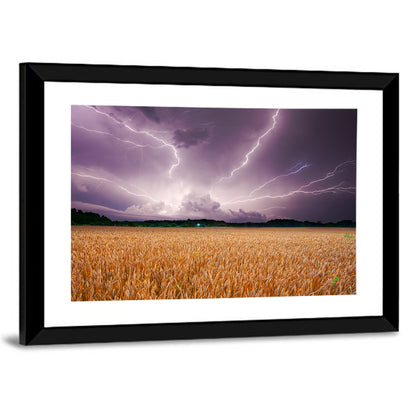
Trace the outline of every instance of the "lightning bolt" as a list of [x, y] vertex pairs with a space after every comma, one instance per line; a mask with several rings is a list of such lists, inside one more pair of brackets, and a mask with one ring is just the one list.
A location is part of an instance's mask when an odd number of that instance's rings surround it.
[[238, 167], [231, 171], [231, 173], [227, 176], [221, 178], [215, 183], [217, 184], [221, 182], [226, 179], [229, 179], [234, 176], [234, 174], [245, 166], [249, 161], [250, 155], [254, 153], [256, 149], [260, 146], [262, 139], [266, 136], [273, 130], [277, 123], [276, 118], [278, 116], [280, 109], [277, 109], [275, 113], [272, 117], [273, 123], [272, 121], [272, 126], [257, 139], [256, 143], [245, 156], [244, 160], [243, 161]]
[[131, 147], [144, 148], [148, 148], [146, 147], [158, 149], [164, 147], [163, 145], [159, 146], [155, 146], [140, 144], [138, 144], [132, 141], [117, 136], [109, 132], [94, 129], [90, 129], [80, 125], [73, 123], [70, 124], [74, 126], [74, 127], [90, 132], [106, 135], [110, 136], [116, 140], [127, 144], [131, 144], [133, 146]]
[[[249, 196], [253, 195], [256, 192], [262, 189], [269, 184], [283, 177], [287, 177], [298, 173], [304, 169], [310, 166], [312, 166], [308, 164], [304, 164], [306, 165], [302, 165], [301, 167], [294, 171], [289, 173], [277, 176], [271, 179], [249, 193]], [[299, 164], [299, 163], [293, 167], [296, 168]]]
[[72, 175], [78, 176], [80, 177], [87, 178], [103, 182], [106, 182], [111, 184], [131, 195], [138, 197], [144, 197], [149, 199], [153, 201], [154, 202], [159, 202], [148, 195], [146, 194], [137, 194], [118, 184], [117, 183], [106, 178], [91, 175], [76, 173], [72, 172]]
[[309, 191], [305, 191], [300, 189], [294, 190], [286, 194], [278, 195], [266, 195], [258, 197], [241, 200], [226, 202], [221, 205], [229, 205], [235, 203], [250, 202], [263, 199], [269, 199], [286, 198], [298, 193], [307, 194], [317, 195], [327, 193], [335, 193], [338, 191], [340, 191], [354, 194], [353, 190], [357, 189], [354, 187], [341, 187], [342, 181], [340, 184], [324, 189]]
[[117, 124], [121, 125], [136, 134], [143, 134], [148, 136], [152, 138], [162, 144], [159, 148], [167, 147], [171, 149], [174, 155], [176, 162], [172, 164], [168, 172], [171, 179], [172, 173], [174, 169], [180, 165], [180, 159], [177, 151], [174, 145], [161, 138], [156, 136], [149, 131], [145, 130], [137, 130], [125, 122], [119, 120], [113, 116], [105, 112], [100, 111], [94, 106], [84, 106], [87, 108], [99, 114], [101, 114], [107, 117]]
[[327, 173], [325, 177], [312, 181], [305, 185], [304, 185], [300, 188], [299, 189], [301, 190], [311, 185], [316, 183], [321, 182], [329, 178], [334, 176], [337, 170], [341, 168], [343, 166], [350, 164], [354, 164], [355, 162], [355, 160], [350, 160], [352, 161], [347, 161], [343, 162], [335, 167], [333, 171]]
[[324, 177], [310, 182], [302, 186], [295, 190], [289, 192], [285, 194], [277, 195], [265, 195], [257, 197], [244, 199], [236, 200], [225, 202], [221, 205], [229, 205], [235, 203], [250, 202], [259, 200], [267, 198], [269, 199], [286, 198], [296, 194], [308, 194], [317, 195], [321, 194], [328, 193], [344, 192], [353, 194], [356, 189], [355, 187], [346, 187], [340, 186], [344, 183], [342, 182], [337, 185], [323, 189], [315, 190], [304, 190], [308, 187], [313, 184], [324, 181], [329, 178], [333, 177], [338, 170], [343, 166], [355, 163], [355, 161], [346, 161], [338, 165], [331, 171], [327, 173]]

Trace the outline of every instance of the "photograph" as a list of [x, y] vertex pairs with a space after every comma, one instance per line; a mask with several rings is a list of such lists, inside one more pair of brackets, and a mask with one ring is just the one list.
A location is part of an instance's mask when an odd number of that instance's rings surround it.
[[356, 295], [356, 186], [357, 108], [227, 108], [116, 106], [87, 104], [71, 105], [71, 301], [145, 300], [350, 295]]

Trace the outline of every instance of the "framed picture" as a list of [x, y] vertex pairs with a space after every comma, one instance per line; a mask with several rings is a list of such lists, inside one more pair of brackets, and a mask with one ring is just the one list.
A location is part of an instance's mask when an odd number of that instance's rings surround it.
[[20, 70], [20, 344], [36, 344], [122, 341], [398, 331], [398, 74], [268, 70], [23, 63]]

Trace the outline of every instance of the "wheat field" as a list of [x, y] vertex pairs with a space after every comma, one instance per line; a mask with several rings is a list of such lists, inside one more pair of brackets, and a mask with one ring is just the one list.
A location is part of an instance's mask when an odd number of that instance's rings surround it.
[[[209, 298], [289, 296], [343, 295], [356, 294], [356, 266], [355, 229], [327, 228], [169, 228], [72, 226], [72, 260], [71, 297], [72, 301]], [[347, 238], [346, 233], [353, 237]]]

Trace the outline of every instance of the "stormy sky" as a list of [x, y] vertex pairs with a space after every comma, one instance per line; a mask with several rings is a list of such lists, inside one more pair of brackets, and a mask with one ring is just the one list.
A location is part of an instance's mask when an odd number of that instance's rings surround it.
[[357, 113], [355, 109], [256, 109], [149, 107], [77, 106], [71, 108], [72, 190], [72, 207], [101, 214], [113, 219], [141, 220], [152, 219], [212, 219], [233, 222], [261, 222], [276, 218], [329, 222], [355, 219], [356, 175], [356, 133]]

